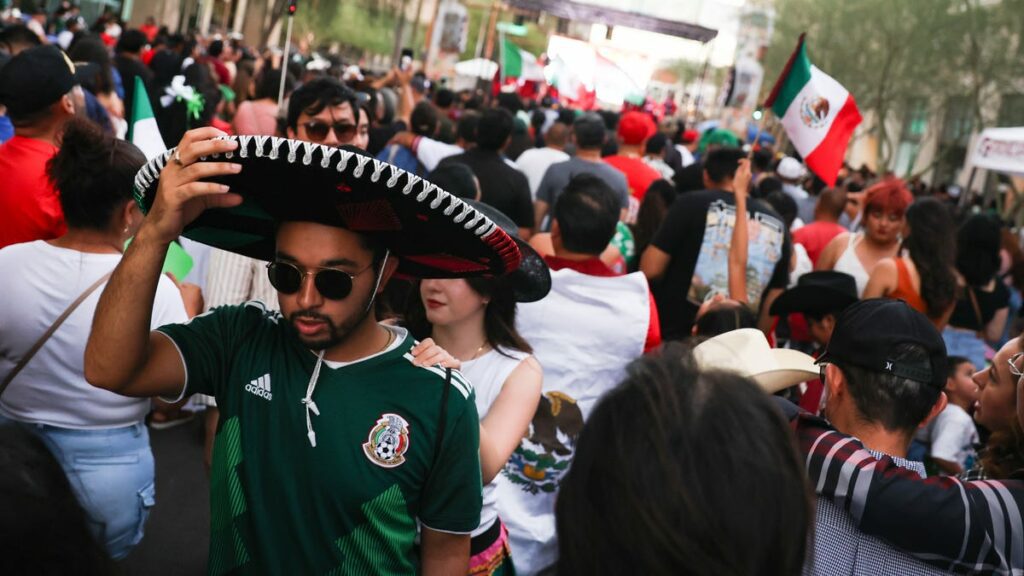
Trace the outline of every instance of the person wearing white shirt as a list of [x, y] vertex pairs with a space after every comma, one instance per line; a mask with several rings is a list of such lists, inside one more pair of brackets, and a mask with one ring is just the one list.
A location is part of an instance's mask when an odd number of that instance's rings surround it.
[[969, 412], [979, 396], [979, 389], [972, 377], [976, 367], [966, 358], [951, 355], [948, 360], [949, 368], [949, 376], [944, 390], [948, 399], [948, 404], [929, 426], [919, 432], [918, 439], [930, 442], [929, 457], [942, 474], [956, 476], [972, 468], [977, 458], [976, 446], [979, 442], [979, 436], [974, 422]]
[[[155, 500], [154, 461], [144, 420], [150, 408], [150, 399], [126, 397], [91, 386], [84, 377], [85, 350], [98, 300], [108, 277], [122, 257], [125, 244], [144, 219], [132, 196], [134, 176], [147, 159], [134, 145], [105, 134], [86, 119], [72, 119], [64, 132], [61, 149], [51, 161], [47, 172], [58, 191], [68, 231], [60, 238], [15, 244], [0, 249], [0, 267], [17, 272], [3, 275], [0, 285], [0, 384], [0, 424], [14, 422], [42, 438], [57, 458], [87, 516], [94, 537], [114, 560], [123, 559], [142, 538], [144, 525]], [[186, 321], [188, 317], [181, 293], [170, 278], [161, 275], [150, 319], [150, 327]], [[42, 337], [84, 294], [84, 298], [44, 341]]]
[[545, 173], [552, 164], [569, 160], [569, 155], [563, 151], [569, 136], [569, 127], [557, 122], [552, 124], [544, 134], [545, 148], [533, 148], [525, 151], [516, 159], [515, 166], [526, 175], [529, 183], [532, 199], [536, 200], [537, 191]]

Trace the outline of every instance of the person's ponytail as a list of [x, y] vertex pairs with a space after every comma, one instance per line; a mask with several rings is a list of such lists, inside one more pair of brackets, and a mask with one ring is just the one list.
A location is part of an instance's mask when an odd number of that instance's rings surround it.
[[103, 230], [109, 226], [112, 215], [127, 201], [132, 200], [134, 176], [146, 160], [141, 151], [132, 144], [106, 134], [90, 120], [76, 117], [67, 122], [60, 136], [58, 153], [47, 163], [47, 174], [59, 194], [65, 219], [69, 227]]

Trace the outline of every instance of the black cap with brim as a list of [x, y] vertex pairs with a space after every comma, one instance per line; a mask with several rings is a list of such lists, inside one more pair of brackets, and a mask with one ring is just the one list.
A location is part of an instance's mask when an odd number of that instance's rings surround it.
[[[885, 373], [927, 384], [940, 389], [944, 388], [948, 373], [946, 346], [940, 333], [929, 319], [902, 300], [876, 298], [861, 301], [849, 306], [839, 317], [825, 353], [817, 360], [817, 364], [834, 363], [840, 366], [853, 365], [874, 372]], [[927, 357], [918, 362], [909, 362], [894, 359], [894, 350], [905, 344], [912, 344], [922, 348]]]
[[60, 49], [52, 45], [44, 45], [26, 49], [0, 67], [0, 104], [6, 106], [8, 115], [14, 117], [26, 116], [41, 110], [57, 101], [90, 74], [94, 75], [97, 68], [87, 67], [80, 71], [76, 71], [76, 67]]
[[795, 313], [816, 314], [839, 313], [859, 300], [856, 283], [852, 275], [833, 271], [816, 271], [803, 274], [798, 281], [798, 285], [783, 292], [773, 303], [769, 310], [771, 315], [779, 316]]
[[551, 278], [550, 269], [541, 256], [525, 241], [518, 236], [518, 225], [501, 211], [483, 202], [466, 201], [471, 205], [501, 227], [518, 245], [521, 255], [521, 259], [519, 267], [509, 273], [517, 302], [526, 303], [539, 301], [549, 294], [551, 287]]
[[[183, 236], [208, 245], [261, 260], [273, 260], [274, 254], [277, 224], [286, 221], [308, 221], [343, 228], [375, 238], [399, 258], [399, 275], [420, 278], [447, 278], [500, 275], [518, 268], [521, 254], [516, 243], [494, 222], [465, 202], [415, 175], [352, 148], [335, 148], [309, 142], [265, 136], [229, 136], [240, 145], [234, 152], [201, 158], [197, 161], [233, 162], [243, 166], [241, 173], [210, 179], [230, 186], [231, 191], [241, 195], [244, 201], [238, 207], [207, 210], [185, 228]], [[158, 186], [160, 173], [176, 152], [174, 148], [146, 163], [135, 177], [135, 197], [144, 213], [150, 209]]]

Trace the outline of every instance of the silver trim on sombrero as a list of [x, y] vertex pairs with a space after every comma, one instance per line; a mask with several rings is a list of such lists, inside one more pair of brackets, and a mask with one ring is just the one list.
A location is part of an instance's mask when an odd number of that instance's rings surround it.
[[[388, 163], [351, 151], [309, 142], [304, 142], [269, 136], [242, 135], [217, 137], [222, 140], [233, 140], [239, 143], [237, 151], [239, 158], [262, 157], [277, 159], [282, 146], [288, 146], [286, 161], [293, 164], [299, 161], [298, 150], [303, 149], [301, 162], [307, 166], [312, 164], [314, 151], [320, 150], [321, 155], [320, 168], [329, 170], [336, 154], [335, 170], [345, 172], [354, 155], [358, 164], [353, 168], [351, 176], [362, 179], [367, 164], [373, 160], [373, 170], [369, 178], [371, 182], [378, 183], [386, 167], [391, 170], [385, 184], [390, 190], [400, 185], [401, 176], [406, 176], [401, 191], [402, 195], [410, 196], [417, 184], [422, 183], [422, 187], [415, 197], [416, 202], [423, 203], [429, 201], [428, 207], [436, 212], [448, 203], [440, 213], [482, 238], [488, 238], [498, 227], [484, 215], [457, 197], [416, 175]], [[152, 159], [141, 167], [134, 180], [135, 196], [141, 202], [154, 185], [177, 148], [172, 148]], [[232, 159], [233, 152], [224, 153], [225, 159]], [[220, 153], [211, 155], [214, 159], [221, 157]]]

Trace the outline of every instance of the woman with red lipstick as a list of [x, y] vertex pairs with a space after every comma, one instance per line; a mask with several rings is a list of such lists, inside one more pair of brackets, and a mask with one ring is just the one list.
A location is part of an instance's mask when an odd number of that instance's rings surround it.
[[461, 371], [474, 387], [477, 409], [480, 419], [480, 458], [484, 487], [480, 526], [472, 532], [471, 545], [470, 574], [500, 575], [509, 573], [511, 562], [507, 531], [498, 516], [496, 506], [495, 479], [529, 428], [541, 397], [542, 369], [531, 353], [532, 348], [515, 329], [516, 302], [531, 302], [542, 299], [550, 289], [550, 272], [536, 253], [517, 237], [517, 225], [499, 211], [481, 203], [469, 202], [506, 231], [519, 245], [523, 259], [518, 271], [496, 278], [447, 279], [424, 279], [419, 286], [419, 298], [412, 298], [405, 322], [413, 336], [421, 339], [429, 337], [461, 362]]

